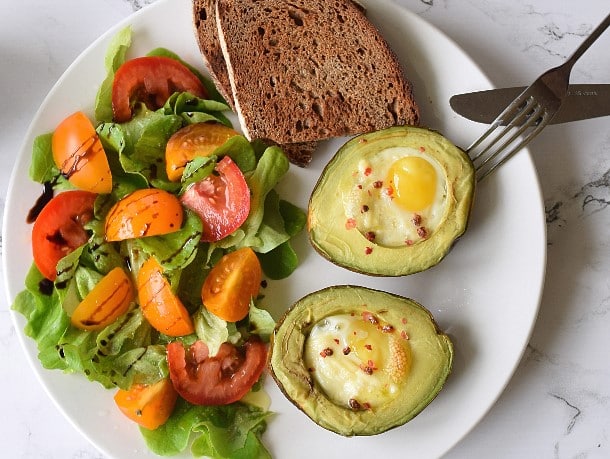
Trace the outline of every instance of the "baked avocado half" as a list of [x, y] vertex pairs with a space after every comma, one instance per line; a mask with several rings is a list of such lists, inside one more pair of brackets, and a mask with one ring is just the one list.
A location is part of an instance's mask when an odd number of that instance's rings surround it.
[[272, 335], [269, 362], [270, 372], [281, 390], [290, 401], [320, 426], [344, 436], [362, 436], [378, 434], [408, 422], [425, 408], [441, 390], [451, 370], [453, 358], [453, 347], [449, 337], [441, 332], [429, 311], [413, 300], [381, 291], [357, 286], [343, 285], [331, 287], [309, 294], [294, 304], [281, 319]]
[[437, 132], [422, 127], [398, 126], [357, 136], [345, 143], [325, 167], [310, 197], [308, 213], [308, 236], [315, 250], [332, 262], [347, 269], [365, 274], [383, 276], [402, 276], [425, 270], [439, 263], [450, 250], [454, 243], [466, 230], [472, 206], [475, 187], [475, 175], [472, 163], [467, 154]]

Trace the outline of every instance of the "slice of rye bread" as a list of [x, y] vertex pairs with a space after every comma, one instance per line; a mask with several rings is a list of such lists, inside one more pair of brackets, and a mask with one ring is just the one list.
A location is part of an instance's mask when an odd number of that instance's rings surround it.
[[216, 0], [216, 17], [218, 34], [230, 80], [236, 110], [245, 135], [249, 138], [269, 139], [279, 144], [318, 141], [327, 138], [368, 132], [395, 125], [419, 123], [419, 109], [414, 99], [410, 82], [405, 78], [397, 58], [377, 29], [366, 17], [361, 8], [350, 0]]
[[234, 109], [234, 105], [229, 78], [223, 54], [218, 39], [218, 35], [215, 14], [215, 8], [216, 0], [193, 0], [193, 20], [197, 42], [206, 67], [212, 78], [218, 91], [229, 105]]
[[[216, 0], [193, 0], [193, 20], [197, 42], [206, 67], [218, 91], [230, 107], [235, 110], [230, 81], [224, 58], [218, 37], [218, 31], [216, 22], [215, 9]], [[280, 145], [292, 163], [304, 167], [310, 163], [318, 142], [304, 142], [302, 143], [289, 143], [285, 145]]]

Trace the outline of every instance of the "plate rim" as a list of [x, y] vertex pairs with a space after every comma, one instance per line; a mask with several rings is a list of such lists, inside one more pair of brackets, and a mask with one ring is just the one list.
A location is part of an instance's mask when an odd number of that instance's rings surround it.
[[[34, 128], [39, 124], [40, 119], [50, 100], [66, 78], [88, 53], [118, 31], [141, 16], [152, 14], [154, 10], [170, 3], [171, 0], [159, 0], [148, 5], [126, 17], [110, 28], [87, 46], [66, 69], [44, 97], [27, 129], [18, 155], [15, 160], [8, 183], [2, 233], [5, 249], [2, 259], [3, 269], [3, 280], [10, 313], [19, 341], [36, 376], [46, 393], [51, 399], [56, 407], [75, 429], [93, 445], [105, 454], [109, 454], [106, 448], [95, 441], [89, 435], [68, 413], [51, 391], [44, 377], [47, 371], [40, 364], [37, 358], [28, 349], [32, 340], [23, 334], [24, 318], [11, 308], [16, 295], [21, 291], [8, 282], [9, 262], [6, 248], [10, 239], [7, 215], [11, 214], [13, 195], [17, 191], [18, 165], [28, 163], [27, 148], [35, 136]], [[526, 159], [534, 173], [534, 185], [538, 193], [538, 206], [541, 210], [543, 237], [540, 277], [536, 282], [538, 286], [533, 317], [526, 334], [527, 338], [518, 356], [508, 370], [508, 376], [504, 382], [497, 390], [492, 402], [476, 418], [471, 424], [443, 453], [447, 453], [469, 434], [481, 421], [495, 404], [510, 382], [525, 352], [536, 322], [544, 288], [547, 252], [546, 241], [546, 225], [544, 221], [544, 207], [541, 187], [530, 151], [526, 148], [520, 155]], [[454, 47], [459, 50], [478, 71], [482, 77], [490, 83], [490, 87], [495, 87], [488, 76], [470, 56], [453, 40], [433, 24], [408, 9], [389, 0], [374, 0], [378, 3], [377, 7], [407, 15], [422, 27], [428, 28], [443, 37]], [[373, 0], [363, 0], [365, 5]]]

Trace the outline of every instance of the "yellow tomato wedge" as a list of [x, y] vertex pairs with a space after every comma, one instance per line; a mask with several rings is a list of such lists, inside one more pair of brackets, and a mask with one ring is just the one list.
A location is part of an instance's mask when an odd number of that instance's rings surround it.
[[122, 268], [118, 267], [112, 270], [100, 280], [100, 282], [93, 288], [75, 309], [71, 317], [71, 322], [75, 327], [85, 330], [97, 330], [105, 327], [113, 322], [120, 316], [126, 312], [130, 304], [135, 298], [135, 294], [132, 282], [130, 278]]
[[156, 383], [149, 385], [139, 384], [135, 384], [128, 390], [119, 389], [114, 397], [115, 403], [126, 416], [140, 425], [148, 429], [153, 430], [165, 423], [173, 411], [177, 398], [177, 394], [170, 379], [164, 378]]
[[99, 194], [110, 193], [112, 189], [112, 177], [107, 157], [103, 147], [93, 125], [84, 113], [79, 111], [64, 119], [57, 127], [52, 136], [52, 152], [55, 163], [65, 177], [77, 188]]
[[183, 220], [183, 208], [178, 198], [169, 192], [159, 189], [139, 189], [129, 194], [115, 204], [108, 213], [105, 223], [105, 237], [107, 241], [117, 241], [141, 237], [167, 234], [179, 230]]
[[136, 282], [140, 307], [145, 317], [152, 326], [160, 332], [170, 336], [184, 336], [194, 332], [193, 322], [186, 308], [177, 296], [172, 292], [170, 284], [163, 273], [163, 269], [154, 257], [151, 257], [143, 263], [138, 272]]
[[220, 123], [206, 122], [190, 124], [179, 130], [171, 136], [166, 146], [166, 170], [169, 180], [174, 181], [178, 181], [182, 176], [186, 164], [194, 158], [198, 156], [208, 156], [217, 148], [222, 145], [229, 139], [234, 136], [238, 135], [238, 132]]
[[262, 269], [259, 261], [253, 250], [247, 246], [224, 255], [212, 269], [205, 280], [202, 289], [202, 301], [205, 307], [211, 312], [222, 319], [229, 322], [235, 322], [244, 318], [249, 313], [249, 306], [252, 298], [258, 295], [262, 278]]

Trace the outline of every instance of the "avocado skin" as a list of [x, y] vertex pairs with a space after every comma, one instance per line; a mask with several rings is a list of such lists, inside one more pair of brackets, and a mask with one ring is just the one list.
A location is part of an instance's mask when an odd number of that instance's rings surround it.
[[[423, 127], [405, 126], [393, 127], [356, 136], [343, 145], [325, 167], [312, 191], [309, 202], [307, 225], [309, 240], [315, 251], [334, 264], [357, 273], [373, 276], [397, 277], [424, 271], [438, 264], [450, 251], [467, 229], [473, 204], [476, 181], [472, 162], [466, 153], [437, 132]], [[383, 247], [372, 242], [356, 230], [346, 228], [342, 197], [350, 183], [349, 178], [360, 159], [384, 149], [394, 147], [424, 148], [432, 158], [438, 161], [446, 176], [448, 205], [441, 224], [427, 239], [410, 246], [392, 247]]]
[[[271, 337], [268, 367], [273, 378], [281, 391], [289, 401], [306, 414], [313, 422], [326, 429], [343, 436], [367, 436], [379, 434], [407, 423], [428, 406], [441, 390], [451, 372], [454, 352], [453, 345], [449, 337], [441, 331], [430, 312], [420, 304], [409, 298], [365, 287], [350, 285], [341, 285], [328, 287], [305, 296], [294, 304], [279, 321]], [[396, 397], [382, 406], [372, 409], [356, 411], [332, 402], [312, 377], [304, 361], [304, 347], [309, 332], [316, 323], [326, 317], [338, 314], [351, 313], [358, 315], [365, 311], [370, 312], [394, 327], [394, 333], [407, 332], [412, 360], [412, 368]]]

